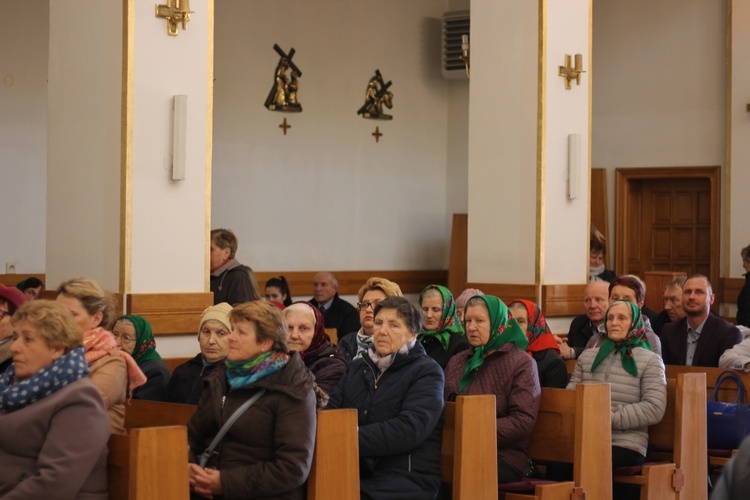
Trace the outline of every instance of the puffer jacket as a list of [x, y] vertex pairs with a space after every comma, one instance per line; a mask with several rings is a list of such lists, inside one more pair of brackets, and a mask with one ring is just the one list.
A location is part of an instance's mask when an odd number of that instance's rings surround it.
[[222, 364], [206, 379], [198, 408], [188, 424], [189, 461], [197, 464], [198, 457], [209, 445], [223, 424], [241, 405], [261, 388], [267, 391], [252, 407], [248, 408], [230, 428], [217, 449], [219, 454], [207, 463], [221, 472], [222, 499], [305, 499], [304, 484], [310, 471], [316, 431], [316, 396], [314, 392], [314, 378], [297, 353], [293, 353], [285, 368], [243, 388], [229, 390], [226, 375], [226, 367]]
[[661, 421], [666, 409], [666, 379], [662, 359], [658, 354], [643, 348], [637, 347], [632, 350], [638, 372], [635, 377], [623, 369], [620, 353], [614, 351], [602, 360], [592, 374], [591, 370], [594, 360], [599, 351], [599, 347], [585, 350], [579, 358], [567, 388], [573, 390], [579, 382], [605, 382], [611, 385], [611, 404], [614, 410], [611, 414], [612, 430], [612, 445], [632, 450], [646, 456], [648, 442], [648, 427]]
[[436, 497], [441, 482], [440, 455], [444, 403], [443, 398], [444, 374], [439, 365], [426, 354], [422, 346], [417, 342], [407, 355], [397, 354], [395, 360], [382, 374], [367, 354], [351, 363], [349, 369], [334, 391], [329, 402], [329, 408], [354, 408], [358, 410], [361, 492], [371, 498], [386, 499], [432, 499]]
[[331, 342], [326, 342], [315, 350], [306, 352], [304, 358], [305, 366], [312, 372], [319, 387], [327, 393], [332, 392], [336, 385], [347, 370], [347, 365], [343, 354]]

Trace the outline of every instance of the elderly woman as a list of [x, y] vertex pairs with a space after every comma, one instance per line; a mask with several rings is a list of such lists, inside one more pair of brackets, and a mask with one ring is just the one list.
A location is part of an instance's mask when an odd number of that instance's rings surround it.
[[398, 296], [403, 296], [399, 285], [384, 278], [372, 277], [358, 290], [358, 306], [360, 322], [362, 326], [358, 332], [340, 338], [337, 346], [344, 356], [348, 365], [354, 359], [358, 359], [363, 356], [372, 344], [374, 329], [374, 310], [377, 304], [389, 297]]
[[420, 310], [402, 297], [390, 297], [380, 302], [375, 308], [374, 342], [364, 356], [352, 362], [348, 371], [333, 393], [329, 404], [330, 408], [354, 408], [358, 410], [361, 495], [363, 499], [435, 499], [441, 483], [440, 464], [444, 374], [438, 364], [428, 356], [416, 338], [423, 320]]
[[464, 314], [467, 336], [472, 348], [453, 357], [446, 368], [446, 382], [444, 392], [446, 400], [453, 400], [459, 395], [494, 394], [496, 398], [498, 467], [498, 482], [503, 483], [519, 481], [524, 473], [528, 457], [527, 453], [530, 437], [536, 422], [541, 393], [536, 367], [531, 357], [525, 353], [528, 343], [526, 336], [503, 302], [495, 296], [484, 295], [471, 298], [467, 303]]
[[232, 308], [228, 303], [220, 303], [206, 309], [201, 315], [198, 339], [201, 352], [193, 358], [177, 367], [170, 378], [167, 390], [167, 400], [170, 402], [197, 405], [204, 385], [203, 380], [222, 366], [229, 350], [228, 337], [231, 331], [229, 316]]
[[419, 302], [424, 315], [424, 323], [419, 338], [428, 356], [436, 360], [441, 367], [445, 367], [452, 356], [470, 347], [464, 335], [464, 331], [456, 314], [456, 306], [451, 292], [445, 287], [438, 285], [430, 285], [421, 292]]
[[143, 317], [136, 315], [125, 315], [116, 320], [112, 329], [112, 333], [116, 340], [119, 349], [132, 356], [138, 366], [147, 378], [146, 384], [133, 390], [133, 398], [138, 399], [158, 401], [165, 401], [167, 386], [170, 376], [169, 370], [156, 350], [156, 344], [150, 323]]
[[110, 424], [102, 399], [87, 375], [89, 371], [84, 355], [82, 333], [67, 309], [62, 305], [48, 300], [36, 300], [21, 306], [13, 317], [13, 364], [0, 378], [0, 497], [5, 499], [66, 498], [107, 499], [107, 444], [110, 434]]
[[12, 355], [11, 351], [13, 327], [11, 321], [12, 316], [18, 308], [27, 301], [26, 297], [21, 291], [14, 287], [10, 287], [0, 284], [0, 375], [12, 364]]
[[306, 367], [314, 374], [317, 385], [327, 393], [331, 392], [346, 371], [347, 366], [343, 354], [331, 343], [330, 338], [325, 331], [324, 321], [322, 315], [318, 309], [308, 302], [296, 302], [282, 311], [287, 327], [287, 345], [289, 350], [299, 352]]
[[[239, 305], [230, 312], [232, 331], [229, 337], [229, 350], [225, 365], [207, 377], [199, 405], [188, 425], [188, 438], [190, 450], [189, 478], [191, 488], [195, 494], [209, 498], [219, 496], [225, 500], [250, 498], [303, 499], [305, 494], [304, 485], [310, 470], [315, 437], [316, 417], [316, 399], [314, 379], [299, 355], [288, 351], [284, 323], [279, 310], [269, 302], [255, 301]], [[233, 423], [209, 461], [202, 468], [197, 462], [227, 420], [245, 403], [259, 395], [259, 399]]]
[[[606, 312], [607, 339], [598, 347], [586, 350], [579, 357], [567, 389], [575, 389], [577, 384], [593, 381], [611, 384], [613, 467], [639, 465], [645, 461], [648, 442], [648, 427], [661, 421], [666, 408], [666, 381], [663, 362], [660, 356], [652, 351], [646, 337], [640, 307], [631, 301], [614, 301]], [[635, 492], [615, 490], [615, 498], [638, 498], [637, 487]]]
[[[643, 309], [645, 297], [645, 290], [642, 281], [637, 277], [633, 275], [618, 275], [610, 282], [609, 289], [609, 303], [611, 304], [619, 300], [626, 300], [636, 305], [641, 311], [639, 315], [642, 320], [646, 338], [650, 346], [651, 350], [661, 356], [662, 352], [660, 339], [654, 332], [649, 319], [644, 313]], [[585, 349], [601, 346], [607, 337], [605, 331], [601, 331], [597, 334], [593, 335], [586, 344]]]
[[273, 277], [266, 282], [264, 291], [264, 295], [266, 300], [279, 303], [286, 307], [290, 306], [293, 302], [289, 286], [285, 277], [282, 275], [278, 277]]
[[83, 341], [85, 349], [85, 358], [89, 365], [89, 377], [102, 396], [109, 415], [113, 433], [125, 434], [124, 421], [125, 408], [124, 404], [129, 390], [133, 390], [146, 383], [146, 378], [130, 355], [118, 349], [116, 339], [104, 327], [110, 323], [112, 314], [112, 303], [110, 298], [94, 280], [83, 278], [66, 280], [58, 286], [56, 300], [66, 306], [70, 311], [79, 327], [84, 333]]
[[463, 323], [464, 317], [463, 315], [466, 304], [471, 297], [485, 295], [482, 291], [478, 289], [468, 288], [463, 291], [455, 300], [456, 304], [456, 313], [458, 318], [461, 323]]
[[565, 388], [568, 381], [567, 369], [565, 363], [561, 357], [558, 344], [550, 330], [538, 305], [530, 301], [522, 299], [515, 299], [509, 303], [508, 307], [521, 328], [525, 332], [529, 344], [525, 351], [532, 356], [536, 362], [539, 379], [541, 387]]

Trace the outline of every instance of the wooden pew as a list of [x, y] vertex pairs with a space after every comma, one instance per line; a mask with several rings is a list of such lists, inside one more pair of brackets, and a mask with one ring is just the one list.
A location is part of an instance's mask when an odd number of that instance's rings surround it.
[[194, 356], [187, 357], [177, 357], [163, 358], [163, 360], [168, 369], [171, 375], [173, 374], [175, 369], [182, 364], [183, 364], [194, 358]]
[[317, 412], [317, 430], [315, 447], [311, 471], [308, 478], [307, 495], [308, 500], [325, 500], [330, 499], [355, 500], [360, 498], [358, 432], [357, 409], [331, 409]]
[[530, 441], [529, 456], [538, 462], [573, 462], [574, 482], [549, 483], [540, 482], [534, 486], [534, 494], [505, 493], [505, 500], [564, 500], [579, 498], [607, 499], [612, 497], [612, 466], [610, 400], [610, 386], [605, 383], [587, 383], [577, 385], [575, 392], [562, 389], [542, 388], [542, 394], [537, 422]]
[[445, 404], [441, 451], [441, 472], [444, 483], [452, 483], [453, 500], [497, 499], [497, 469], [496, 404], [494, 395], [476, 395], [474, 396], [459, 396], [455, 403], [449, 402]]
[[614, 481], [641, 486], [641, 499], [646, 500], [651, 498], [670, 499], [699, 500], [707, 498], [706, 399], [705, 386], [705, 373], [685, 373], [678, 375], [676, 380], [667, 378], [667, 409], [661, 422], [649, 428], [649, 446], [658, 449], [672, 449], [672, 463], [647, 464], [642, 467], [640, 474], [632, 475], [617, 475]]
[[182, 426], [168, 426], [166, 427], [149, 427], [134, 429], [127, 435], [112, 434], [109, 441], [108, 467], [109, 497], [112, 500], [149, 500], [161, 498], [189, 498], [188, 467], [187, 469], [188, 451], [186, 428]]
[[[359, 499], [359, 462], [357, 412], [352, 409], [318, 411], [316, 440], [312, 466], [308, 481], [308, 499], [313, 500], [321, 500], [330, 498], [351, 499]], [[196, 410], [196, 406], [140, 400], [131, 400], [126, 407], [125, 426], [131, 436], [144, 428], [150, 432], [154, 429], [164, 429], [175, 425], [182, 426], [185, 445], [187, 448], [187, 438], [185, 427]], [[185, 482], [187, 486], [187, 459], [187, 450], [178, 467], [185, 470]], [[187, 496], [153, 496], [149, 498], [187, 498]], [[162, 459], [177, 467], [170, 455]], [[125, 443], [115, 443], [115, 446], [126, 447]], [[110, 442], [120, 440], [113, 436]], [[112, 477], [116, 482], [121, 481], [116, 477]], [[125, 439], [130, 436], [120, 436]]]

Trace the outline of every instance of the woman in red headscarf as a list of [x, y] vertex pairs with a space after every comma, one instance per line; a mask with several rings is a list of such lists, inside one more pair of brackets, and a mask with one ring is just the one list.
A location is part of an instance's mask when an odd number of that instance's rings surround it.
[[298, 351], [308, 369], [314, 374], [317, 385], [327, 393], [331, 393], [340, 379], [346, 371], [346, 362], [342, 353], [331, 343], [330, 338], [325, 331], [324, 320], [319, 310], [308, 302], [296, 302], [284, 309], [282, 313], [287, 325], [287, 345], [290, 351]]
[[530, 301], [522, 299], [517, 299], [510, 302], [508, 307], [518, 323], [525, 332], [529, 343], [526, 352], [532, 356], [536, 362], [541, 387], [565, 388], [568, 380], [566, 365], [559, 352], [559, 347], [552, 333], [547, 325], [544, 317], [538, 305]]

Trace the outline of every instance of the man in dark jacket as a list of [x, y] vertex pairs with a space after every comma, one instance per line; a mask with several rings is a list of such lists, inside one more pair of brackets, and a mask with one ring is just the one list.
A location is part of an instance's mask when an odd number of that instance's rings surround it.
[[202, 314], [198, 336], [201, 352], [192, 359], [176, 368], [170, 379], [167, 389], [167, 402], [198, 405], [203, 387], [203, 380], [223, 364], [229, 349], [228, 338], [231, 331], [229, 315], [232, 308], [227, 302], [208, 307]]
[[322, 314], [326, 328], [335, 328], [339, 339], [348, 334], [357, 332], [361, 326], [358, 313], [354, 306], [339, 297], [338, 292], [339, 283], [337, 277], [333, 274], [329, 272], [321, 272], [316, 275], [313, 282], [314, 290], [314, 296], [309, 302], [315, 306]]
[[12, 364], [12, 355], [11, 350], [12, 342], [13, 327], [11, 323], [11, 317], [15, 312], [17, 308], [27, 300], [26, 296], [18, 289], [14, 287], [10, 287], [0, 284], [0, 375]]
[[662, 331], [662, 355], [665, 364], [672, 365], [703, 366], [717, 367], [721, 356], [726, 350], [741, 342], [742, 338], [738, 329], [720, 317], [710, 314], [710, 307], [714, 301], [712, 287], [707, 277], [698, 274], [688, 277], [683, 288], [682, 307], [687, 316], [676, 322], [665, 325]]
[[259, 298], [254, 291], [246, 268], [235, 259], [238, 244], [238, 240], [232, 231], [225, 229], [216, 229], [211, 231], [210, 260], [210, 289], [214, 296], [214, 304], [226, 302], [233, 306], [240, 303], [251, 301]]
[[584, 295], [584, 305], [586, 313], [575, 317], [570, 326], [568, 335], [564, 341], [557, 337], [560, 345], [560, 354], [563, 359], [576, 359], [585, 348], [592, 335], [603, 329], [607, 309], [609, 305], [609, 281], [598, 281], [589, 284], [586, 288]]

